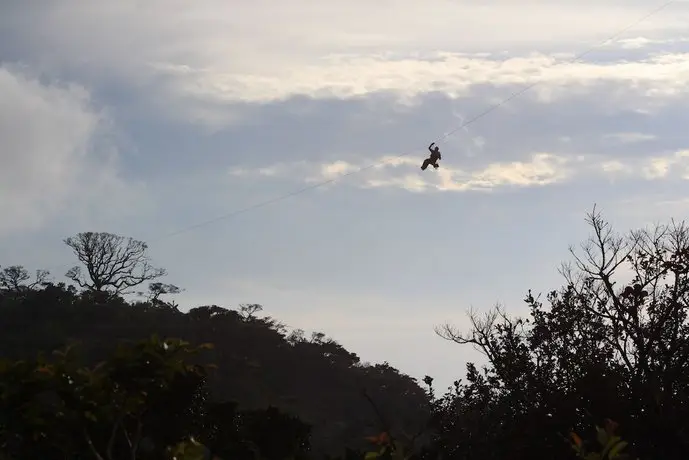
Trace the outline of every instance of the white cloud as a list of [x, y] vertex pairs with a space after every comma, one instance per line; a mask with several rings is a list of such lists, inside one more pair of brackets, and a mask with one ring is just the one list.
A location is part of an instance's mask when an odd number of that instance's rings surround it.
[[232, 175], [275, 176], [278, 169], [286, 176], [293, 177], [308, 183], [316, 183], [331, 180], [344, 175], [360, 175], [362, 179], [357, 181], [358, 186], [366, 188], [400, 188], [411, 191], [418, 192], [431, 190], [448, 191], [490, 190], [506, 186], [525, 187], [551, 184], [567, 179], [569, 172], [566, 166], [571, 162], [564, 157], [543, 153], [533, 154], [529, 160], [499, 163], [493, 163], [473, 171], [467, 171], [449, 166], [443, 166], [437, 170], [419, 171], [420, 162], [413, 158], [388, 156], [380, 157], [377, 162], [356, 164], [340, 160], [331, 163], [319, 164], [312, 164], [301, 162], [290, 165], [282, 164], [278, 167], [258, 168], [252, 171], [245, 169], [229, 171]]
[[569, 175], [565, 165], [570, 162], [567, 158], [545, 153], [539, 153], [532, 156], [530, 160], [525, 162], [517, 161], [506, 163], [493, 163], [480, 172], [472, 174], [472, 178], [465, 187], [461, 184], [461, 188], [485, 188], [489, 189], [497, 187], [510, 185], [523, 186], [545, 185], [562, 181]]
[[620, 143], [628, 144], [631, 143], [636, 143], [653, 140], [657, 138], [657, 136], [650, 134], [631, 132], [623, 132], [619, 133], [611, 133], [604, 136], [606, 138], [614, 140]]
[[[14, 2], [0, 14], [0, 57], [16, 59], [49, 75], [75, 79], [110, 103], [124, 122], [143, 118], [154, 126], [139, 125], [130, 132], [134, 144], [166, 165], [154, 171], [139, 169], [161, 198], [160, 208], [143, 219], [124, 219], [124, 211], [142, 206], [123, 204], [140, 194], [117, 175], [117, 156], [101, 136], [111, 128], [104, 114], [95, 108], [85, 87], [50, 85], [8, 68], [0, 71], [0, 233], [35, 228], [65, 210], [92, 223], [96, 211], [110, 210], [119, 220], [99, 228], [147, 227], [154, 238], [289, 190], [288, 181], [313, 185], [350, 174], [342, 183], [369, 190], [368, 196], [347, 195], [362, 202], [382, 189], [427, 193], [543, 188], [534, 201], [504, 195], [496, 200], [485, 195], [460, 202], [475, 216], [480, 210], [494, 220], [477, 221], [436, 249], [488, 234], [527, 203], [555, 216], [549, 225], [595, 200], [628, 195], [623, 187], [605, 188], [599, 184], [619, 178], [634, 185], [633, 192], [645, 197], [657, 189], [683, 188], [669, 181], [689, 177], [689, 157], [682, 151], [680, 127], [664, 125], [648, 116], [641, 120], [630, 111], [664, 117], [663, 104], [676, 110], [685, 102], [689, 69], [685, 8], [679, 5], [635, 27], [622, 42], [590, 54], [588, 63], [570, 63], [570, 58], [656, 7], [652, 0], [561, 0], [516, 2], [512, 0], [379, 0], [204, 1], [191, 3], [174, 0], [98, 2], [58, 0], [37, 8], [29, 2]], [[334, 337], [362, 335], [335, 304], [313, 322], [304, 304], [322, 305], [329, 300], [312, 297], [311, 267], [341, 268], [340, 273], [363, 273], [372, 260], [391, 260], [370, 250], [384, 246], [362, 229], [336, 235], [361, 253], [361, 261], [333, 257], [332, 237], [323, 220], [274, 236], [275, 223], [308, 222], [309, 212], [295, 220], [294, 208], [278, 207], [237, 224], [231, 243], [223, 229], [175, 241], [175, 252], [153, 244], [179, 282], [216, 273], [220, 284], [197, 290], [211, 303], [235, 297], [269, 301], [298, 326], [336, 325]], [[472, 115], [534, 81], [541, 84], [453, 139], [439, 170], [419, 171], [426, 152], [401, 158], [377, 155], [450, 130], [467, 121], [459, 112]], [[411, 248], [424, 227], [409, 226], [384, 233], [386, 244], [405, 261], [390, 266], [414, 266], [413, 280], [437, 293], [446, 293], [456, 277], [444, 282], [438, 273], [456, 270], [426, 270], [429, 253]], [[295, 278], [309, 287], [308, 292], [290, 302], [284, 292], [267, 293], [263, 285], [238, 292], [226, 282], [249, 269], [251, 280]], [[409, 212], [407, 200], [390, 200], [385, 220], [377, 210], [354, 208], [359, 220], [379, 227], [392, 215], [404, 222], [425, 222], [422, 211]], [[388, 97], [361, 98], [354, 103], [312, 102], [264, 106], [249, 103], [274, 102], [297, 94], [354, 98], [376, 92], [392, 93], [403, 104], [391, 109]], [[458, 274], [465, 282], [461, 301], [468, 302], [466, 290], [477, 289], [476, 298], [492, 304], [496, 287], [481, 282], [481, 268]], [[172, 141], [166, 135], [168, 115], [215, 128], [251, 118], [216, 137], [198, 135], [197, 128], [176, 124]], [[665, 200], [676, 200], [676, 209], [687, 210], [687, 200], [672, 195], [629, 205], [630, 211], [667, 214]], [[358, 297], [363, 283], [319, 268], [324, 277]], [[405, 282], [395, 280], [383, 297], [360, 303], [362, 314], [376, 309]], [[322, 254], [322, 266], [274, 249], [288, 246], [303, 256]], [[389, 310], [398, 312], [398, 326], [412, 329], [418, 315], [403, 316], [394, 301]], [[573, 194], [553, 187], [576, 180], [587, 183]], [[49, 248], [47, 239], [26, 235], [26, 247]], [[473, 244], [483, 260], [495, 257], [495, 248]], [[544, 267], [554, 251], [547, 245], [538, 245], [544, 256], [534, 267]], [[207, 273], [189, 270], [189, 257], [201, 259]], [[454, 102], [425, 92], [472, 96]], [[426, 299], [434, 323], [444, 310]], [[497, 260], [505, 279], [514, 279], [506, 260]], [[544, 236], [524, 222], [521, 231], [538, 239]], [[573, 235], [547, 230], [565, 241]], [[239, 166], [225, 175], [223, 169], [230, 162]], [[552, 105], [534, 107], [532, 97]], [[258, 248], [238, 257], [239, 248]], [[385, 315], [368, 315], [375, 325]], [[522, 267], [520, 274], [542, 279]], [[367, 277], [381, 291], [378, 279]], [[224, 247], [229, 257], [218, 257]]]
[[46, 84], [15, 69], [0, 66], [0, 92], [3, 101], [0, 105], [0, 212], [0, 234], [15, 232], [37, 228], [69, 207], [82, 217], [96, 210], [106, 213], [122, 211], [117, 206], [121, 198], [127, 197], [127, 191], [116, 174], [116, 157], [112, 146], [102, 140], [109, 132], [108, 121], [104, 114], [92, 107], [88, 92], [82, 87], [74, 85], [59, 86]]
[[660, 178], [665, 177], [668, 173], [672, 162], [662, 158], [653, 158], [650, 162], [644, 169], [645, 176], [650, 179]]
[[578, 175], [600, 176], [611, 180], [620, 177], [655, 180], [673, 177], [689, 180], [689, 151], [682, 150], [669, 154], [659, 155], [638, 159], [633, 158], [607, 159], [601, 155], [561, 155], [543, 152], [530, 155], [526, 160], [495, 162], [470, 170], [462, 169], [446, 163], [437, 170], [418, 171], [421, 162], [409, 157], [383, 156], [372, 162], [358, 164], [340, 160], [330, 163], [319, 164], [304, 162], [284, 163], [274, 166], [252, 169], [234, 169], [229, 172], [234, 175], [290, 178], [312, 184], [328, 181], [344, 175], [358, 176], [355, 183], [360, 188], [396, 188], [414, 192], [437, 191], [465, 192], [470, 191], [489, 191], [507, 187], [526, 187], [545, 186], [564, 182]]
[[634, 177], [649, 180], [654, 180], [676, 178], [685, 180], [689, 180], [689, 151], [685, 150], [681, 150], [671, 153], [652, 156], [644, 158], [629, 158], [614, 160], [603, 161], [600, 163], [602, 171], [610, 177]]
[[624, 49], [639, 49], [654, 45], [666, 45], [682, 43], [686, 43], [689, 39], [684, 37], [675, 38], [655, 39], [640, 36], [633, 38], [627, 38], [618, 40], [618, 44]]
[[336, 162], [329, 164], [321, 166], [321, 175], [325, 178], [329, 179], [348, 174], [356, 172], [360, 169], [346, 162], [342, 161], [336, 161]]
[[[184, 59], [180, 64], [194, 65], [224, 60], [236, 68], [259, 69], [275, 65], [266, 58], [277, 58], [277, 64], [344, 50], [435, 50], [439, 49], [472, 50], [485, 47], [499, 48], [519, 44], [591, 42], [602, 38], [638, 19], [658, 5], [651, 1], [548, 1], [479, 0], [463, 1], [434, 0], [421, 4], [413, 0], [387, 0], [373, 3], [363, 0], [334, 0], [324, 3], [307, 0], [293, 0], [285, 4], [267, 0], [249, 2], [206, 0], [191, 4], [177, 0], [149, 0], [144, 4], [136, 0], [124, 0], [112, 3], [91, 2], [87, 5], [77, 0], [59, 0], [39, 9], [21, 3], [7, 7], [3, 16], [7, 25], [22, 31], [30, 23], [44, 32], [39, 36], [32, 34], [25, 38], [29, 46], [46, 49], [47, 43], [55, 44], [51, 52], [66, 46], [72, 51], [80, 51], [82, 56], [97, 57], [94, 48], [105, 53], [97, 63], [103, 65], [111, 58], [113, 68], [123, 63], [131, 56], [130, 66], [149, 60]], [[652, 17], [635, 27], [637, 33], [656, 33], [684, 25], [685, 11], [676, 7], [674, 11]], [[121, 33], [125, 26], [128, 34]]]
[[671, 172], [678, 174], [683, 179], [689, 179], [689, 150], [682, 150], [669, 155], [660, 156], [647, 159], [642, 167], [643, 175], [648, 179], [653, 179], [664, 178], [670, 175]]
[[610, 160], [608, 161], [604, 161], [600, 163], [601, 171], [611, 176], [615, 176], [621, 174], [628, 174], [633, 173], [633, 169], [619, 160]]
[[[573, 90], [572, 84], [591, 85], [601, 81], [620, 83], [671, 95], [686, 89], [689, 61], [685, 54], [651, 58], [641, 63], [619, 62], [612, 64], [571, 64], [565, 60], [637, 20], [659, 5], [650, 1], [539, 1], [515, 2], [511, 0], [463, 1], [436, 0], [423, 3], [413, 0], [388, 0], [374, 3], [361, 0], [337, 0], [321, 3], [310, 0], [239, 2], [212, 0], [190, 4], [179, 1], [150, 0], [144, 4], [133, 0], [111, 3], [62, 0], [40, 9], [18, 5], [8, 9], [3, 21], [13, 40], [37, 64], [62, 68], [77, 68], [108, 79], [121, 78], [134, 85], [153, 83], [152, 89], [186, 101], [185, 110], [167, 111], [215, 126], [227, 121], [219, 113], [222, 109], [191, 104], [197, 102], [271, 101], [298, 94], [347, 98], [378, 91], [394, 91], [404, 98], [428, 91], [441, 91], [454, 95], [464, 94], [475, 84], [509, 85], [543, 81], [550, 85], [538, 90], [542, 98], [551, 98]], [[679, 43], [686, 39], [667, 36], [685, 25], [688, 11], [679, 2], [673, 9], [655, 15], [634, 27], [635, 38], [626, 38], [623, 47], [672, 42]], [[542, 49], [547, 43], [549, 53], [563, 47], [569, 53], [539, 54], [517, 57], [527, 49]], [[28, 31], [41, 30], [40, 36]]]
[[575, 62], [537, 53], [527, 57], [503, 57], [485, 58], [456, 53], [442, 52], [431, 58], [423, 59], [411, 57], [392, 59], [383, 55], [326, 56], [317, 63], [287, 68], [276, 68], [269, 72], [253, 73], [226, 72], [216, 67], [179, 71], [168, 66], [159, 66], [155, 69], [174, 78], [173, 86], [181, 93], [200, 98], [217, 99], [229, 102], [245, 101], [260, 102], [283, 99], [296, 95], [307, 95], [318, 97], [352, 98], [379, 91], [393, 91], [407, 98], [436, 90], [455, 97], [469, 94], [473, 86], [489, 84], [495, 86], [529, 85], [537, 82], [541, 85], [534, 89], [542, 101], [551, 102], [557, 98], [591, 91], [594, 86], [613, 83], [621, 86], [611, 95], [635, 93], [639, 96], [673, 96], [689, 89], [689, 53], [679, 53], [654, 56], [639, 62], [623, 61], [600, 63]]

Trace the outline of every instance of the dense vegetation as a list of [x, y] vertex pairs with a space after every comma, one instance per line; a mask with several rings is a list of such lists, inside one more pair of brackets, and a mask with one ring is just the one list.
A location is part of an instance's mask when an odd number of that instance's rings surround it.
[[[617, 235], [596, 211], [588, 216], [593, 235], [561, 270], [566, 283], [543, 299], [528, 292], [525, 300], [531, 311], [527, 318], [514, 318], [500, 307], [473, 317], [470, 331], [456, 331], [450, 324], [436, 330], [445, 339], [478, 347], [488, 358], [485, 366], [468, 365], [465, 376], [447, 394], [435, 395], [430, 376], [420, 383], [386, 364], [368, 365], [324, 334], [289, 331], [274, 318], [260, 316], [260, 305], [244, 305], [235, 310], [206, 305], [183, 312], [168, 298], [181, 289], [158, 281], [166, 272], [149, 264], [144, 243], [105, 233], [83, 233], [67, 240], [81, 264], [67, 273], [74, 285], [52, 282], [43, 270], [32, 277], [23, 267], [11, 266], [0, 270], [0, 349], [5, 360], [0, 366], [0, 454], [9, 459], [135, 459], [204, 458], [240, 459], [363, 458], [365, 450], [396, 458], [476, 460], [550, 458], [598, 458], [685, 459], [689, 453], [689, 229], [681, 222]], [[150, 288], [144, 300], [124, 300], [146, 282]]]
[[100, 303], [87, 293], [81, 295], [61, 285], [49, 285], [44, 288], [24, 293], [20, 296], [6, 295], [2, 301], [0, 347], [6, 356], [15, 359], [33, 357], [38, 351], [55, 349], [66, 343], [78, 342], [84, 345], [78, 348], [84, 363], [92, 365], [107, 357], [117, 342], [142, 340], [154, 332], [162, 337], [180, 338], [194, 344], [209, 343], [214, 345], [198, 359], [201, 364], [217, 364], [218, 368], [209, 375], [207, 388], [215, 400], [241, 402], [243, 408], [258, 409], [273, 406], [294, 414], [313, 427], [311, 445], [315, 451], [334, 453], [345, 445], [362, 448], [365, 444], [364, 437], [377, 429], [375, 413], [361, 393], [365, 389], [382, 410], [396, 413], [395, 428], [413, 430], [429, 411], [425, 392], [411, 379], [386, 364], [371, 366], [361, 364], [358, 357], [321, 334], [305, 337], [297, 331], [289, 334], [274, 319], [254, 317], [256, 306], [246, 306], [235, 312], [215, 306], [194, 308], [186, 314], [164, 304], [141, 303], [129, 304], [116, 297]]

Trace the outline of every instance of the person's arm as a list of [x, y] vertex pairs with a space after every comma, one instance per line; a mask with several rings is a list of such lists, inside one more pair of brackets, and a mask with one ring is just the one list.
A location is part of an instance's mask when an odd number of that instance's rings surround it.
[[432, 153], [433, 153], [433, 149], [432, 148], [435, 143], [433, 142], [429, 145], [428, 150]]

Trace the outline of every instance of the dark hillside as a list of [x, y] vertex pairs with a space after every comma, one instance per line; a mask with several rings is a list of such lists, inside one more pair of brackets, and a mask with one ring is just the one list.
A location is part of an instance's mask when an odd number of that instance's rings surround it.
[[341, 454], [343, 446], [362, 447], [367, 444], [363, 439], [381, 428], [375, 412], [362, 393], [365, 388], [383, 414], [389, 414], [394, 430], [410, 433], [418, 430], [428, 415], [428, 398], [416, 381], [386, 364], [363, 365], [357, 355], [349, 352], [335, 341], [317, 333], [305, 338], [300, 331], [290, 333], [273, 318], [256, 316], [259, 306], [246, 306], [237, 311], [214, 306], [197, 307], [184, 314], [173, 306], [160, 302], [129, 303], [117, 297], [104, 301], [89, 293], [80, 294], [65, 285], [47, 284], [43, 289], [5, 290], [0, 299], [0, 351], [6, 358], [29, 358], [41, 351], [49, 352], [75, 340], [81, 343], [89, 363], [102, 359], [118, 341], [144, 339], [154, 333], [162, 337], [177, 337], [195, 344], [210, 342], [216, 347], [208, 352], [208, 360], [219, 366], [210, 383], [214, 396], [221, 400], [235, 400], [245, 409], [262, 409], [271, 405], [295, 415], [313, 427], [311, 443], [314, 451]]

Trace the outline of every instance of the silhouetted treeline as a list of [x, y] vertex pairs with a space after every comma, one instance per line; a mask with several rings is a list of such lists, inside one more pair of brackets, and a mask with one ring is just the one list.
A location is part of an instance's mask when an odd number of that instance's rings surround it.
[[[683, 221], [619, 234], [594, 210], [587, 218], [593, 234], [579, 249], [572, 249], [572, 261], [561, 266], [564, 284], [543, 297], [528, 292], [525, 300], [530, 314], [518, 318], [502, 307], [471, 315], [472, 326], [464, 332], [449, 325], [435, 329], [442, 338], [478, 348], [486, 355], [486, 365], [468, 364], [466, 374], [446, 394], [435, 394], [430, 376], [423, 380], [428, 389], [387, 365], [363, 365], [356, 356], [320, 333], [307, 338], [298, 332], [289, 332], [275, 319], [257, 316], [260, 305], [244, 305], [235, 311], [213, 306], [200, 307], [183, 314], [166, 298], [180, 288], [152, 281], [146, 302], [127, 303], [121, 297], [128, 289], [159, 277], [162, 272], [147, 265], [144, 245], [104, 235], [86, 235], [73, 241], [91, 268], [85, 276], [75, 269], [69, 273], [82, 289], [47, 282], [47, 273], [39, 271], [34, 278], [17, 266], [0, 273], [0, 348], [6, 357], [35, 359], [37, 351], [48, 351], [74, 340], [82, 341], [85, 362], [94, 364], [103, 359], [123, 340], [145, 340], [151, 333], [188, 340], [192, 344], [213, 343], [216, 347], [197, 357], [198, 365], [215, 364], [219, 367], [204, 379], [207, 405], [189, 404], [182, 409], [204, 412], [202, 428], [178, 427], [171, 421], [171, 433], [194, 433], [227, 452], [269, 442], [263, 438], [271, 417], [277, 421], [276, 440], [285, 455], [321, 457], [325, 453], [361, 459], [361, 450], [378, 450], [380, 455], [416, 452], [414, 459], [466, 460], [556, 458], [678, 460], [689, 458], [689, 229]], [[234, 414], [214, 419], [207, 414], [236, 400], [239, 411], [258, 410], [247, 418], [256, 421], [223, 445], [207, 426], [236, 425]], [[130, 267], [142, 268], [124, 273], [106, 262], [96, 269], [104, 248], [114, 242], [132, 251]], [[21, 381], [32, 382], [31, 366], [12, 364], [19, 370], [4, 392], [23, 394]], [[154, 432], [147, 435], [157, 446], [170, 446], [185, 439]], [[103, 416], [111, 425], [118, 415], [109, 411]], [[148, 361], [136, 354], [128, 362]], [[102, 394], [104, 387], [96, 387], [94, 395]]]
[[305, 337], [296, 332], [289, 333], [275, 319], [256, 317], [255, 307], [247, 306], [238, 311], [212, 306], [197, 307], [184, 314], [168, 304], [144, 302], [129, 303], [116, 296], [101, 302], [91, 292], [79, 293], [63, 284], [48, 284], [43, 287], [17, 292], [6, 290], [0, 295], [0, 350], [6, 358], [31, 358], [41, 351], [50, 351], [73, 342], [82, 343], [84, 359], [91, 364], [103, 359], [119, 341], [143, 340], [154, 333], [164, 337], [178, 337], [193, 344], [212, 343], [215, 347], [203, 356], [204, 362], [217, 364], [218, 368], [209, 378], [209, 388], [214, 398], [238, 402], [243, 409], [262, 409], [273, 406], [298, 417], [312, 427], [311, 444], [314, 451], [341, 454], [345, 446], [360, 448], [366, 446], [365, 438], [380, 429], [375, 412], [361, 393], [366, 390], [383, 411], [394, 415], [392, 429], [411, 432], [419, 429], [429, 411], [428, 398], [414, 379], [385, 364], [363, 365], [357, 356], [321, 334]]

